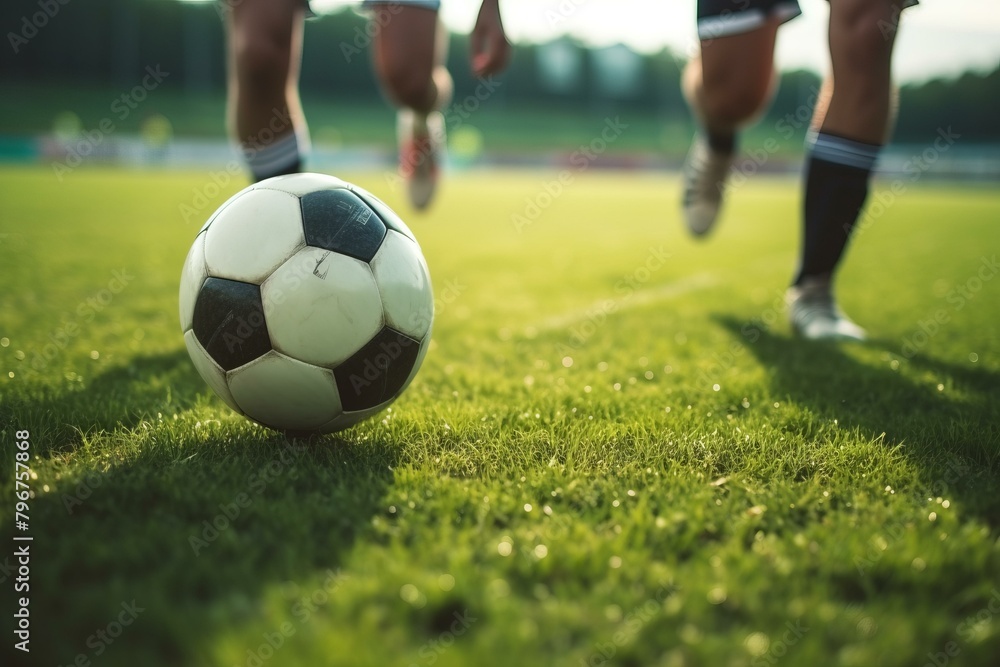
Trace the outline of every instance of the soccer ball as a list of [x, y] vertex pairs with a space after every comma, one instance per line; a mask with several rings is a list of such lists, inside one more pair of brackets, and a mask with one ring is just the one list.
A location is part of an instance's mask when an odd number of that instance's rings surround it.
[[429, 344], [433, 317], [433, 297], [427, 265], [413, 233], [388, 206], [367, 191], [336, 178], [317, 174], [297, 174], [267, 179], [242, 190], [221, 206], [201, 229], [185, 261], [180, 284], [180, 322], [188, 352], [199, 374], [232, 409], [271, 429], [303, 433], [328, 433], [341, 430], [384, 409], [398, 397], [417, 373]]

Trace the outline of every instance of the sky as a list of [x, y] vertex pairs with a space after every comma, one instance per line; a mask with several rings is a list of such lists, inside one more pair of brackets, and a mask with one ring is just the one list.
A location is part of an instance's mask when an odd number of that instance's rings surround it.
[[[511, 40], [545, 41], [563, 34], [571, 34], [592, 45], [606, 45], [621, 42], [641, 51], [655, 51], [667, 46], [682, 54], [692, 54], [697, 44], [694, 22], [695, 0], [500, 0], [501, 13]], [[996, 0], [923, 0], [922, 4], [904, 12], [894, 58], [895, 77], [901, 82], [920, 81], [941, 76], [952, 76], [968, 69], [988, 70], [1000, 66], [1000, 3]], [[804, 15], [786, 25], [780, 32], [776, 58], [781, 69], [807, 68], [819, 72], [827, 71], [826, 26], [829, 9], [826, 0], [800, 0]], [[442, 0], [442, 16], [448, 27], [459, 32], [468, 32], [474, 23], [480, 0]], [[311, 0], [317, 10], [350, 4], [345, 0]]]

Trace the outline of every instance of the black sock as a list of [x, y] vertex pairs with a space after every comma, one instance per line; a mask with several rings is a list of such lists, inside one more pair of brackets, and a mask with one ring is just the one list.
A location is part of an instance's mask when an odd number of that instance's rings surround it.
[[834, 272], [842, 257], [851, 233], [867, 197], [869, 180], [880, 146], [858, 142], [833, 135], [820, 133], [810, 137], [805, 179], [803, 240], [800, 268], [793, 284], [798, 285], [807, 277], [828, 277]]
[[727, 155], [731, 155], [735, 151], [736, 145], [736, 137], [735, 133], [729, 133], [725, 134], [707, 130], [705, 130], [705, 135], [707, 143], [713, 152]]

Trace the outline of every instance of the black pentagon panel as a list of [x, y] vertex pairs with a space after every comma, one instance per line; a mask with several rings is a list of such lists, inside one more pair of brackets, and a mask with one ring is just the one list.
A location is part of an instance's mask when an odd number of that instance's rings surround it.
[[347, 189], [334, 189], [308, 193], [301, 198], [302, 218], [306, 242], [310, 246], [317, 247], [347, 255], [363, 261], [368, 262], [374, 257], [386, 233], [386, 228], [381, 219], [366, 202]]
[[418, 341], [388, 327], [384, 328], [361, 349], [333, 370], [335, 376], [343, 408], [347, 411], [365, 410], [376, 406], [392, 398], [403, 386], [410, 374], [418, 356], [420, 345]]
[[196, 337], [209, 354], [224, 370], [229, 371], [262, 356], [272, 349], [263, 309], [260, 289], [257, 285], [213, 277], [209, 277], [202, 286], [195, 305], [193, 319], [193, 330]]
[[412, 233], [399, 217], [389, 206], [367, 191], [361, 191], [360, 188], [353, 190], [355, 194], [369, 205], [376, 213], [380, 218], [386, 227], [406, 236], [412, 240], [416, 241]]

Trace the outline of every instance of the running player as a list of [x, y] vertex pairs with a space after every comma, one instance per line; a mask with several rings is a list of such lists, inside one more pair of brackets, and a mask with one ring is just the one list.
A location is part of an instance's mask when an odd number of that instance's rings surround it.
[[[833, 70], [824, 82], [807, 137], [803, 219], [803, 241], [798, 271], [787, 294], [791, 324], [796, 332], [809, 339], [865, 339], [865, 332], [837, 309], [832, 288], [833, 274], [841, 259], [853, 227], [866, 200], [871, 173], [881, 147], [887, 142], [896, 111], [890, 75], [891, 55], [901, 10], [918, 0], [830, 0], [829, 45]], [[685, 163], [683, 210], [688, 229], [697, 237], [709, 233], [718, 218], [726, 182], [735, 155], [738, 131], [767, 111], [776, 83], [773, 59], [778, 26], [802, 13], [796, 0], [698, 0], [698, 30], [701, 43], [701, 56], [689, 62], [683, 76], [682, 90], [700, 127]]]
[[[298, 91], [304, 20], [310, 12], [307, 0], [221, 0], [225, 4], [228, 58], [228, 94], [227, 125], [244, 150], [243, 154], [254, 181], [299, 171], [309, 148], [309, 135]], [[398, 109], [397, 122], [401, 175], [405, 178], [411, 203], [420, 210], [429, 205], [436, 189], [445, 134], [444, 120], [440, 110], [450, 102], [453, 81], [444, 65], [447, 34], [437, 15], [439, 0], [396, 0], [392, 2], [363, 2], [377, 24], [372, 46], [375, 69], [384, 92]], [[501, 71], [507, 64], [511, 49], [504, 33], [497, 0], [483, 0], [471, 38], [472, 69], [481, 78]]]

